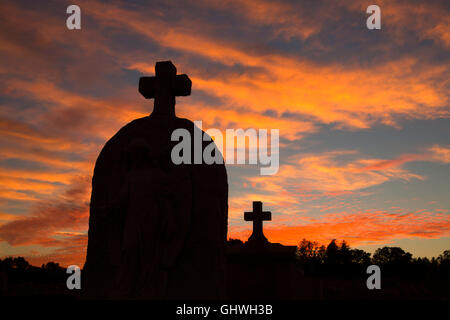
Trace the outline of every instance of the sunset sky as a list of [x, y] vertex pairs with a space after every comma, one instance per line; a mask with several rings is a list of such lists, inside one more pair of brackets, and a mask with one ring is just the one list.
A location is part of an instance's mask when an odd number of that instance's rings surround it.
[[[169, 1], [19, 1], [1, 0], [0, 10], [0, 257], [21, 255], [37, 266], [51, 260], [63, 264], [85, 264], [92, 173], [96, 158], [105, 142], [130, 120], [149, 115], [153, 108], [153, 100], [145, 100], [137, 91], [138, 77], [153, 74], [155, 61], [172, 60], [180, 73], [187, 73], [193, 82], [191, 96], [177, 99], [176, 112], [179, 117], [203, 121], [203, 128], [280, 129], [280, 170], [275, 176], [260, 176], [258, 166], [227, 165], [229, 184], [229, 237], [246, 239], [252, 226], [243, 220], [243, 212], [251, 209], [253, 200], [263, 201], [264, 209], [272, 211], [272, 221], [264, 224], [265, 235], [273, 242], [295, 245], [303, 238], [326, 244], [332, 239], [347, 240], [351, 246], [371, 251], [385, 245], [402, 247], [417, 256], [436, 256], [450, 247], [450, 1], [345, 1], [191, 0]], [[67, 30], [66, 9], [72, 3], [81, 7], [81, 30]], [[368, 30], [366, 7], [375, 3], [381, 7], [381, 30]]]

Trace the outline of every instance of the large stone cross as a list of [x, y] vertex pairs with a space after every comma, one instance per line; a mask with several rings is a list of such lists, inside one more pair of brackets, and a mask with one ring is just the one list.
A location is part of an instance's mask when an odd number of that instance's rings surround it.
[[262, 211], [262, 202], [258, 201], [253, 201], [253, 212], [244, 212], [244, 221], [253, 221], [253, 232], [247, 241], [250, 243], [265, 243], [269, 242], [263, 233], [263, 221], [271, 221], [271, 211]]
[[141, 77], [139, 81], [139, 91], [146, 99], [150, 99], [154, 98], [154, 109], [152, 114], [159, 115], [175, 116], [175, 96], [187, 96], [191, 94], [191, 90], [192, 82], [186, 74], [176, 75], [177, 71], [176, 68], [171, 61], [161, 61], [156, 63], [155, 68], [155, 76], [151, 77]]

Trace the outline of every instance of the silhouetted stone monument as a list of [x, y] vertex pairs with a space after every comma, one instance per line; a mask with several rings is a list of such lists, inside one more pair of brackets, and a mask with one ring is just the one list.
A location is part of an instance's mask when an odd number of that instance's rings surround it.
[[[178, 128], [187, 129], [193, 138], [195, 129], [193, 122], [175, 116], [175, 97], [191, 95], [191, 82], [187, 75], [177, 75], [175, 66], [169, 61], [155, 63], [155, 77], [141, 77], [138, 90], [146, 99], [154, 98], [154, 110], [150, 116], [134, 120], [118, 131], [105, 145], [96, 162], [92, 183], [87, 256], [84, 270], [85, 286], [89, 297], [118, 298], [183, 299], [217, 299], [223, 296], [228, 207], [227, 203], [228, 193], [227, 175], [224, 164], [188, 164], [174, 165], [171, 159], [171, 150], [178, 142], [171, 141], [171, 133]], [[203, 142], [203, 148], [208, 144], [214, 142]], [[193, 145], [190, 155], [194, 155]]]
[[253, 201], [253, 212], [244, 212], [244, 221], [253, 221], [253, 231], [251, 235], [248, 240], [248, 243], [256, 245], [268, 243], [268, 241], [263, 232], [263, 221], [271, 221], [271, 212], [266, 211], [262, 211], [262, 202], [258, 201]]
[[244, 221], [253, 221], [253, 231], [247, 242], [242, 245], [229, 245], [227, 252], [227, 297], [235, 299], [292, 299], [294, 296], [294, 269], [296, 246], [285, 246], [278, 243], [272, 243], [268, 241], [263, 232], [263, 221], [271, 221], [271, 212], [262, 210], [262, 202], [258, 201], [253, 201], [253, 212], [244, 212]]

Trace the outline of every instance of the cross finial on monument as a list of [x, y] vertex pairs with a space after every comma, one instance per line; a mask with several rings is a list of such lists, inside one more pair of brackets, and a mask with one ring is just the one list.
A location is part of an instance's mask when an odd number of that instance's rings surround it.
[[175, 96], [187, 96], [191, 94], [191, 90], [192, 82], [186, 74], [177, 75], [176, 72], [177, 72], [176, 68], [171, 61], [161, 61], [156, 63], [155, 68], [155, 76], [151, 77], [141, 77], [139, 81], [139, 91], [146, 99], [150, 99], [154, 98], [154, 109], [152, 114], [157, 115], [175, 116]]
[[268, 242], [267, 238], [263, 235], [263, 221], [271, 221], [271, 211], [262, 211], [262, 202], [258, 201], [253, 201], [253, 212], [244, 212], [244, 221], [253, 221], [253, 234], [249, 237], [248, 242], [251, 243], [259, 243], [263, 244]]

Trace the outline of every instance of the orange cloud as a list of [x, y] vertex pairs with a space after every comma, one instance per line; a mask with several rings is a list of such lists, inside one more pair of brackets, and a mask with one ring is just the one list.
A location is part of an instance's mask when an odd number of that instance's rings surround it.
[[419, 175], [415, 174], [401, 168], [401, 165], [407, 162], [417, 160], [420, 156], [400, 156], [399, 158], [390, 160], [374, 159], [366, 159], [362, 158], [354, 160], [340, 161], [336, 160], [340, 156], [357, 156], [357, 152], [350, 150], [333, 151], [317, 154], [296, 155], [290, 158], [287, 163], [281, 166], [278, 174], [270, 177], [252, 177], [248, 179], [251, 183], [261, 186], [262, 189], [273, 194], [280, 194], [282, 186], [291, 188], [291, 194], [294, 199], [301, 189], [311, 190], [315, 190], [327, 193], [353, 191], [362, 189], [381, 184], [393, 179], [402, 179], [408, 181], [412, 179], [424, 179]]
[[381, 0], [377, 3], [382, 9], [383, 22], [391, 32], [395, 32], [397, 41], [401, 41], [406, 31], [405, 26], [419, 34], [421, 39], [432, 39], [448, 47], [450, 46], [450, 31], [448, 27], [450, 23], [450, 19], [449, 15], [444, 13], [445, 9], [443, 10], [441, 6], [445, 1], [429, 2], [425, 3], [418, 1], [414, 3], [407, 3], [400, 1], [393, 1]]
[[87, 201], [90, 191], [90, 181], [89, 177], [81, 177], [72, 182], [71, 186], [62, 194], [50, 200], [38, 202], [34, 207], [30, 215], [21, 217], [5, 223], [0, 226], [0, 240], [5, 241], [14, 246], [21, 245], [30, 245], [34, 244], [48, 246], [58, 246], [58, 241], [53, 237], [63, 230], [80, 231], [86, 231], [89, 213], [89, 206]]
[[[427, 152], [420, 154], [405, 154], [392, 159], [377, 159], [361, 157], [355, 150], [340, 150], [314, 154], [298, 154], [290, 157], [280, 168], [277, 174], [273, 176], [248, 176], [243, 178], [247, 187], [237, 195], [229, 198], [229, 215], [232, 222], [241, 222], [242, 212], [248, 209], [248, 204], [255, 200], [262, 199], [267, 206], [276, 207], [281, 212], [292, 217], [303, 213], [308, 214], [311, 212], [302, 209], [300, 204], [314, 200], [331, 197], [337, 200], [341, 196], [361, 196], [367, 192], [367, 188], [380, 185], [389, 181], [400, 180], [409, 182], [415, 179], [422, 180], [426, 177], [409, 171], [402, 166], [407, 163], [417, 161], [435, 161], [436, 156], [431, 157]], [[325, 210], [344, 208], [348, 208], [352, 206], [347, 198], [331, 206], [327, 205]], [[316, 207], [317, 214], [325, 209], [321, 207]], [[353, 205], [357, 204], [359, 200], [351, 198]], [[439, 161], [442, 161], [442, 157], [438, 155]], [[434, 146], [435, 150], [442, 150]], [[356, 205], [354, 209], [359, 209]]]
[[0, 213], [0, 225], [6, 222], [9, 222], [14, 220], [18, 218], [18, 216], [17, 215], [1, 212]]
[[59, 240], [51, 240], [47, 242], [42, 242], [40, 245], [50, 247], [54, 250], [47, 252], [42, 252], [35, 250], [31, 250], [23, 254], [29, 262], [33, 265], [39, 266], [50, 261], [58, 262], [65, 267], [75, 264], [83, 268], [85, 260], [87, 243], [87, 234], [66, 233], [66, 234], [59, 236]]
[[[226, 65], [239, 64], [249, 67], [256, 67], [259, 73], [227, 74], [204, 78], [191, 67], [185, 67], [192, 75], [194, 86], [226, 100], [229, 107], [238, 106], [247, 108], [256, 112], [262, 112], [268, 109], [283, 112], [291, 112], [312, 117], [316, 120], [325, 123], [335, 123], [354, 128], [368, 128], [376, 121], [395, 126], [397, 117], [425, 119], [449, 116], [446, 91], [438, 86], [429, 79], [436, 78], [444, 79], [448, 68], [441, 65], [422, 66], [418, 58], [409, 58], [383, 63], [369, 70], [361, 68], [344, 69], [339, 65], [321, 65], [283, 55], [263, 53], [248, 53], [237, 44], [218, 41], [200, 32], [194, 35], [183, 27], [169, 26], [163, 21], [156, 20], [149, 22], [147, 17], [115, 7], [104, 7], [95, 5], [90, 7], [93, 14], [104, 21], [122, 24], [158, 43], [162, 46], [201, 56]], [[129, 68], [147, 72], [154, 69], [143, 62], [132, 62]]]
[[437, 145], [433, 145], [429, 150], [430, 154], [432, 160], [443, 163], [450, 163], [450, 147], [441, 146]]
[[[351, 214], [346, 213], [330, 214], [323, 215], [318, 218], [303, 218], [304, 221], [292, 226], [285, 225], [273, 227], [267, 222], [264, 227], [264, 231], [266, 235], [271, 242], [277, 242], [292, 245], [297, 245], [304, 238], [316, 241], [323, 244], [327, 244], [331, 239], [339, 239], [348, 241], [353, 246], [372, 244], [383, 244], [398, 239], [415, 237], [426, 238], [435, 238], [446, 237], [450, 235], [450, 216], [446, 214], [422, 211], [403, 213], [393, 213], [385, 211], [370, 211]], [[229, 237], [234, 238], [240, 238], [246, 240], [252, 231], [246, 227], [246, 230], [239, 229], [230, 231]]]

